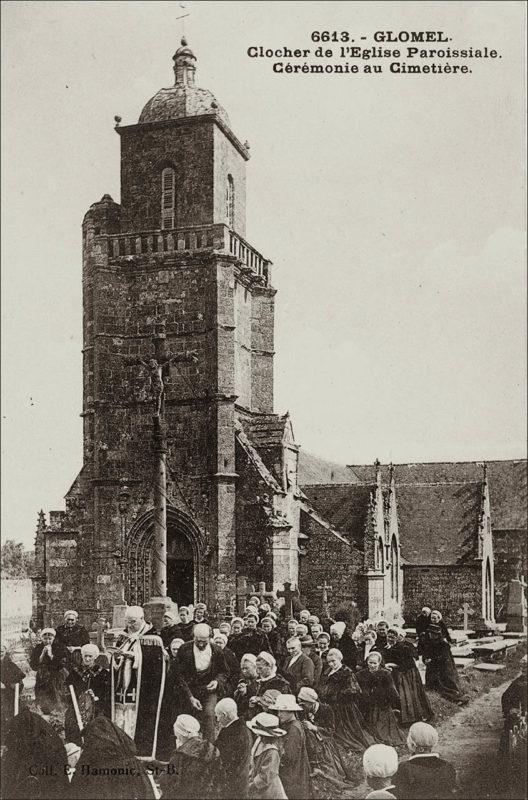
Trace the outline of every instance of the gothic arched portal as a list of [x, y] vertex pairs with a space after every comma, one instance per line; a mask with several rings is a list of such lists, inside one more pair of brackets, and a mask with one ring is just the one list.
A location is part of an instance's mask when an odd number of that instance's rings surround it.
[[[197, 602], [204, 597], [204, 588], [205, 584], [202, 534], [191, 518], [177, 509], [167, 508], [167, 588], [169, 597], [179, 605]], [[125, 597], [129, 604], [144, 605], [153, 594], [152, 583], [153, 521], [154, 516], [152, 510], [140, 518], [130, 530], [126, 540], [127, 574]]]

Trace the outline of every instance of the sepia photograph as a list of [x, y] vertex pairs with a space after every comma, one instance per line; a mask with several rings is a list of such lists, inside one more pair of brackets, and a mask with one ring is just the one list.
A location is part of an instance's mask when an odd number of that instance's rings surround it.
[[468, 799], [519, 800], [527, 797], [527, 564], [526, 3], [515, 0], [304, 1], [8, 0], [2, 1], [2, 297], [1, 788], [3, 800], [160, 800]]

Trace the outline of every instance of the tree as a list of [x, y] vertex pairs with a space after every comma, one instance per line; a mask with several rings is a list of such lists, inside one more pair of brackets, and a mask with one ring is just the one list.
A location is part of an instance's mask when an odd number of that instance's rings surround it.
[[9, 539], [1, 546], [1, 573], [3, 578], [11, 579], [16, 578], [27, 578], [31, 576], [34, 560], [34, 555], [33, 551], [25, 551], [23, 543], [17, 543], [13, 540]]

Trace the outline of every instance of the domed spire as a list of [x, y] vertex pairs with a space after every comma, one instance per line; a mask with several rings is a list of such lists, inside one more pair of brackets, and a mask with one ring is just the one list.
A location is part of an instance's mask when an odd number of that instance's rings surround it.
[[173, 57], [174, 65], [175, 85], [190, 86], [194, 86], [195, 80], [196, 62], [196, 58], [192, 50], [188, 47], [186, 39], [182, 36], [181, 43], [181, 47], [177, 49], [176, 53]]

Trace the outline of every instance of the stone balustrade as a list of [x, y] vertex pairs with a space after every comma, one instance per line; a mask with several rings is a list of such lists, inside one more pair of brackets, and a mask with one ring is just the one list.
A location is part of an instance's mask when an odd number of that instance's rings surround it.
[[113, 234], [96, 236], [96, 241], [106, 252], [110, 260], [145, 254], [156, 254], [213, 251], [217, 253], [225, 253], [235, 256], [247, 269], [263, 278], [266, 286], [269, 282], [269, 270], [270, 262], [240, 236], [223, 224], [197, 226], [167, 230], [154, 230], [136, 233]]

